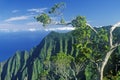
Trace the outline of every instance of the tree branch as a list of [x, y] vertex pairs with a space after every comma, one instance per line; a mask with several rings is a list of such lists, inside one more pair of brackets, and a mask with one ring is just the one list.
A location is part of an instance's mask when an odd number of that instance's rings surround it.
[[98, 33], [90, 24], [86, 23], [86, 25], [90, 27], [95, 33]]
[[118, 23], [112, 26], [110, 30], [110, 36], [109, 41], [110, 39], [110, 45], [111, 49], [116, 47], [120, 45], [120, 44], [117, 44], [117, 42], [114, 46], [113, 43], [113, 34], [112, 34], [114, 30], [118, 27], [120, 27], [120, 22], [118, 22]]

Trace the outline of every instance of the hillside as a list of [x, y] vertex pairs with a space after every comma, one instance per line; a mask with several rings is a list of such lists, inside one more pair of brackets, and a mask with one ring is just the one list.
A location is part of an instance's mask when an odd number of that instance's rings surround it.
[[[64, 33], [51, 32], [42, 40], [40, 44], [33, 48], [28, 52], [29, 51], [17, 51], [13, 57], [9, 58], [6, 62], [0, 63], [0, 76], [1, 74], [0, 80], [78, 80], [90, 80], [85, 77], [86, 75], [91, 76], [95, 74], [96, 73], [92, 73], [92, 72], [87, 65], [91, 65], [87, 63], [89, 62], [84, 61], [83, 63], [78, 61], [83, 60], [85, 59], [81, 57], [80, 60], [73, 60], [78, 58], [75, 57], [78, 55], [78, 51], [73, 47], [73, 45], [76, 41], [74, 37], [73, 35], [72, 37], [72, 32]], [[120, 47], [118, 47], [115, 51], [113, 55], [111, 57], [105, 71], [105, 76], [113, 76], [117, 76], [117, 72], [118, 74], [120, 70], [119, 60], [120, 61], [119, 56], [120, 58]], [[116, 30], [115, 31], [116, 35], [115, 35], [116, 37], [119, 36], [120, 30], [118, 29]], [[117, 38], [115, 38], [114, 40], [118, 41], [120, 40], [119, 37]], [[107, 30], [110, 30], [108, 29], [110, 28], [106, 27]], [[112, 70], [112, 74], [111, 72]], [[98, 29], [99, 31], [99, 28]]]
[[43, 63], [47, 55], [54, 55], [58, 53], [59, 52], [63, 52], [68, 53], [74, 55], [75, 55], [74, 53], [75, 51], [73, 47], [70, 46], [75, 42], [73, 37], [70, 32], [68, 33], [60, 33], [52, 32], [44, 38], [39, 45], [33, 48], [32, 48], [30, 52], [24, 51], [17, 51], [14, 56], [8, 59], [4, 64], [2, 63], [1, 62], [0, 68], [1, 80], [24, 80], [26, 78], [29, 80], [36, 80], [38, 77], [38, 73], [39, 75], [43, 68]]

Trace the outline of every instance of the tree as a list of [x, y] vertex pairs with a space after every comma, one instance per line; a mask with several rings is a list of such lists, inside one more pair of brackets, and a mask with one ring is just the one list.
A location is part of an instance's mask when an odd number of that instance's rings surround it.
[[71, 55], [68, 55], [62, 52], [59, 53], [58, 54], [54, 56], [53, 55], [51, 59], [52, 67], [52, 71], [55, 72], [56, 75], [60, 74], [59, 75], [61, 79], [62, 77], [62, 80], [66, 80], [70, 79], [71, 75], [68, 74], [72, 71], [70, 65], [72, 61], [73, 63], [74, 59]]
[[59, 23], [57, 23], [58, 24], [65, 24], [65, 21], [63, 17], [63, 13], [61, 12], [63, 12], [65, 7], [65, 3], [63, 2], [61, 2], [56, 4], [52, 7], [51, 8], [47, 13], [43, 13], [35, 17], [34, 17], [38, 22], [42, 23], [44, 27], [48, 24], [52, 24], [56, 24], [56, 23], [54, 23], [52, 19], [50, 18], [53, 17], [57, 16], [58, 18], [58, 15], [61, 19]]
[[[70, 22], [71, 23], [66, 23], [64, 24], [64, 20], [61, 20], [61, 23], [58, 24], [66, 25], [66, 24], [71, 25], [76, 28], [75, 29], [73, 32], [73, 34], [76, 38], [76, 42], [75, 47], [79, 50], [79, 54], [76, 56], [75, 60], [79, 62], [81, 60], [80, 58], [84, 59], [81, 61], [86, 61], [92, 65], [93, 66], [95, 66], [90, 68], [95, 68], [97, 75], [97, 80], [103, 80], [103, 75], [105, 67], [107, 64], [110, 57], [115, 50], [120, 44], [119, 44], [115, 42], [113, 44], [113, 32], [116, 28], [120, 26], [120, 23], [118, 23], [112, 26], [109, 31], [104, 28], [105, 27], [98, 29], [100, 30], [97, 30], [93, 27], [88, 24], [85, 18], [86, 17], [81, 16], [77, 16], [77, 17]], [[49, 12], [49, 14], [56, 14], [60, 15], [61, 14], [61, 10], [60, 13], [58, 9], [61, 9], [61, 6], [63, 9], [64, 4], [62, 3], [58, 3], [53, 6]], [[46, 25], [47, 22], [47, 24], [51, 24], [51, 21], [48, 20], [52, 20], [48, 18], [48, 16], [44, 18], [40, 17], [42, 16], [37, 16], [36, 19], [44, 24], [44, 20]], [[44, 19], [43, 21], [41, 20]]]
[[51, 8], [48, 13], [51, 14], [56, 15], [54, 16], [62, 15], [62, 13], [65, 7], [65, 3], [63, 2], [61, 2], [56, 4], [52, 7]]
[[35, 17], [34, 17], [37, 21], [43, 23], [44, 28], [46, 25], [51, 23], [51, 19], [50, 18], [46, 13], [43, 13], [39, 15]]
[[[75, 35], [77, 39], [77, 43], [76, 45], [80, 51], [80, 53], [83, 53], [85, 55], [86, 59], [87, 59], [95, 65], [98, 72], [98, 80], [103, 80], [103, 74], [105, 66], [106, 66], [109, 59], [111, 55], [114, 51], [120, 44], [116, 43], [113, 44], [113, 34], [112, 32], [117, 28], [115, 27], [119, 27], [120, 23], [118, 23], [114, 25], [110, 28], [110, 35], [108, 35], [107, 31], [103, 28], [102, 27], [99, 31], [95, 31], [93, 32], [97, 33], [92, 36], [90, 29], [91, 28], [90, 26], [86, 25], [85, 24], [86, 21], [81, 21], [86, 19], [83, 18], [85, 17], [81, 18], [79, 15], [74, 21], [73, 19], [73, 24], [74, 22], [73, 26], [76, 27], [75, 34], [73, 35]], [[93, 28], [91, 29], [92, 31], [93, 29]], [[102, 50], [102, 54], [101, 52]], [[80, 25], [82, 26], [79, 26]]]

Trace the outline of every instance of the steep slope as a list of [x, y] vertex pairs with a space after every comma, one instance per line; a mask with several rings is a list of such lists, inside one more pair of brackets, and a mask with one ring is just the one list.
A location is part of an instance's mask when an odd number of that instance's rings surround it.
[[[10, 58], [6, 61], [2, 63], [0, 63], [0, 80], [75, 80], [77, 79], [82, 80], [86, 80], [85, 77], [85, 68], [88, 63], [85, 62], [81, 64], [77, 64], [73, 62], [69, 64], [71, 66], [66, 66], [65, 62], [69, 62], [68, 58], [70, 58], [70, 56], [68, 54], [72, 55], [75, 59], [78, 52], [72, 45], [75, 43], [75, 39], [73, 35], [72, 37], [72, 32], [64, 33], [51, 32], [51, 33], [46, 36], [41, 42], [39, 45], [31, 49], [29, 52], [25, 51], [17, 51], [14, 56]], [[106, 73], [105, 76], [109, 76], [107, 74], [111, 74], [112, 77], [114, 75], [116, 76], [120, 70], [120, 65], [119, 61], [120, 53], [120, 47], [118, 47], [114, 53], [117, 53], [112, 55], [108, 65], [106, 68], [107, 75]], [[114, 37], [115, 35], [114, 42], [115, 40], [119, 42], [120, 40], [120, 38], [117, 36], [120, 36], [120, 29], [116, 29], [114, 33]], [[62, 60], [55, 58], [54, 60], [50, 60], [55, 56], [56, 58], [57, 53], [62, 53], [62, 52], [66, 54], [67, 55], [60, 54], [60, 56], [58, 54], [58, 57], [62, 57], [67, 58]], [[109, 28], [107, 27], [106, 26], [107, 30], [109, 31]], [[112, 75], [110, 71], [114, 71], [113, 72]], [[97, 28], [98, 30], [100, 29], [98, 28]], [[54, 63], [55, 61], [56, 63]], [[62, 67], [61, 65], [62, 63]], [[56, 65], [57, 64], [57, 67]]]
[[60, 52], [62, 52], [73, 55], [74, 57], [75, 55], [75, 51], [73, 47], [71, 45], [76, 42], [75, 41], [72, 35], [71, 36], [71, 32], [65, 33], [60, 33], [52, 32], [47, 36], [45, 37], [39, 45], [33, 48], [32, 48], [30, 52], [25, 51], [19, 52], [21, 51], [17, 51], [15, 55], [9, 59], [3, 64], [2, 62], [0, 65], [0, 70], [1, 78], [0, 80], [36, 80], [39, 76], [39, 75], [43, 69], [44, 67], [43, 62], [44, 64], [44, 61], [48, 55], [50, 55], [48, 56], [54, 55]]

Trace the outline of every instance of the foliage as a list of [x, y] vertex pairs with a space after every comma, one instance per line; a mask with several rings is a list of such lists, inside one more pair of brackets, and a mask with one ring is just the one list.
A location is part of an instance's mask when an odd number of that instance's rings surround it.
[[40, 76], [47, 76], [48, 75], [48, 71], [47, 70], [43, 70], [40, 74]]
[[[74, 29], [73, 34], [76, 38], [76, 43], [75, 45], [78, 50], [79, 50], [79, 54], [77, 55], [76, 60], [78, 62], [83, 62], [85, 61], [92, 62], [92, 65], [90, 68], [86, 69], [86, 70], [90, 70], [94, 68], [92, 66], [96, 66], [95, 67], [94, 71], [99, 73], [99, 74], [98, 74], [96, 79], [100, 77], [99, 76], [100, 73], [99, 70], [101, 70], [102, 64], [105, 58], [107, 52], [110, 50], [109, 39], [108, 33], [106, 29], [102, 28], [100, 28], [97, 32], [93, 33], [91, 26], [87, 25], [85, 17], [79, 16], [76, 17], [76, 18], [72, 20], [72, 23], [71, 23], [74, 28], [75, 26], [75, 31]], [[93, 76], [91, 75], [87, 75], [92, 73], [88, 73], [88, 71], [87, 71], [86, 76], [86, 78], [88, 78], [87, 76]], [[88, 66], [90, 64], [89, 62]], [[93, 74], [95, 73], [93, 72], [92, 72]], [[102, 54], [101, 52], [102, 50]], [[95, 80], [95, 77], [94, 78]]]
[[119, 70], [115, 76], [111, 75], [106, 76], [102, 79], [105, 80], [120, 80], [120, 72]]
[[42, 25], [45, 26], [48, 24], [50, 24], [51, 20], [49, 16], [47, 14], [43, 13], [42, 14], [35, 17], [36, 20], [44, 24]]
[[[63, 2], [61, 2], [56, 4], [52, 7], [51, 7], [49, 11], [47, 12], [49, 13], [45, 12], [43, 13], [35, 17], [35, 18], [38, 22], [42, 23], [44, 27], [48, 24], [51, 24], [53, 22], [54, 24], [54, 19], [53, 21], [51, 17], [54, 16], [52, 17], [59, 16], [60, 16], [61, 20], [60, 18], [60, 24], [65, 24], [65, 21], [63, 17], [63, 13], [62, 13], [65, 7], [65, 3]], [[56, 22], [56, 21], [55, 20], [55, 22]]]
[[[99, 59], [99, 57], [103, 54], [100, 54], [101, 51], [105, 52], [109, 50], [108, 39], [108, 34], [106, 30], [102, 28], [101, 28], [96, 35], [95, 32], [93, 36], [92, 33], [93, 35], [92, 31], [88, 25], [86, 25], [86, 21], [85, 17], [79, 16], [77, 16], [72, 22], [73, 27], [74, 27], [76, 28], [73, 33], [74, 37], [75, 36], [77, 40], [76, 47], [77, 48], [81, 51], [79, 52], [82, 53], [89, 59], [95, 59], [95, 58]], [[99, 51], [99, 55], [98, 53]]]
[[89, 26], [86, 25], [86, 21], [85, 17], [79, 16], [77, 16], [72, 22], [73, 27], [77, 28], [73, 31], [73, 34], [76, 38], [77, 41], [76, 44], [75, 43], [77, 49], [79, 49], [80, 53], [81, 53], [85, 54], [82, 56], [82, 54], [78, 54], [77, 59], [78, 59], [77, 62], [80, 58], [84, 58], [82, 59], [84, 62], [84, 59], [88, 59], [86, 58], [91, 59], [91, 57], [92, 49], [89, 47], [87, 46], [90, 46], [91, 42], [90, 40], [91, 36], [91, 31], [89, 27]]
[[49, 11], [49, 12], [47, 13], [57, 15], [61, 15], [63, 10], [64, 10], [65, 6], [65, 3], [63, 2], [62, 2], [55, 4]]
[[[75, 60], [74, 59], [71, 55], [68, 55], [62, 52], [58, 53], [56, 56], [52, 56], [51, 61], [52, 68], [51, 68], [53, 73], [57, 75], [56, 76], [60, 76], [59, 80], [60, 79], [61, 80], [62, 79], [66, 80], [70, 78], [71, 77], [72, 77], [71, 75], [70, 77], [70, 72], [71, 74], [72, 75], [71, 67], [71, 63]], [[60, 75], [58, 75], [58, 74], [59, 74]]]
[[86, 67], [85, 70], [86, 80], [98, 80], [96, 78], [97, 74], [96, 71], [97, 73], [95, 66], [94, 67], [93, 63], [90, 62]]
[[[104, 59], [103, 58], [106, 54], [106, 52], [110, 50], [109, 42], [108, 37], [108, 31], [107, 33], [106, 29], [102, 28], [100, 29], [99, 29], [98, 33], [92, 37], [92, 41], [91, 39], [92, 43], [91, 48], [92, 48], [94, 55], [93, 53], [93, 58], [95, 62], [100, 62]], [[101, 54], [101, 52], [102, 52], [102, 53]]]
[[66, 53], [61, 52], [59, 53], [55, 56], [52, 57], [52, 62], [57, 66], [62, 66], [60, 67], [66, 66], [70, 66], [71, 61], [75, 60], [74, 59], [72, 56], [68, 55], [64, 54]]
[[73, 27], [79, 28], [82, 27], [80, 28], [84, 27], [85, 28], [87, 22], [85, 17], [83, 16], [78, 16], [74, 19], [73, 19], [71, 23]]
[[61, 24], [65, 24], [65, 21], [63, 17], [60, 21]]

